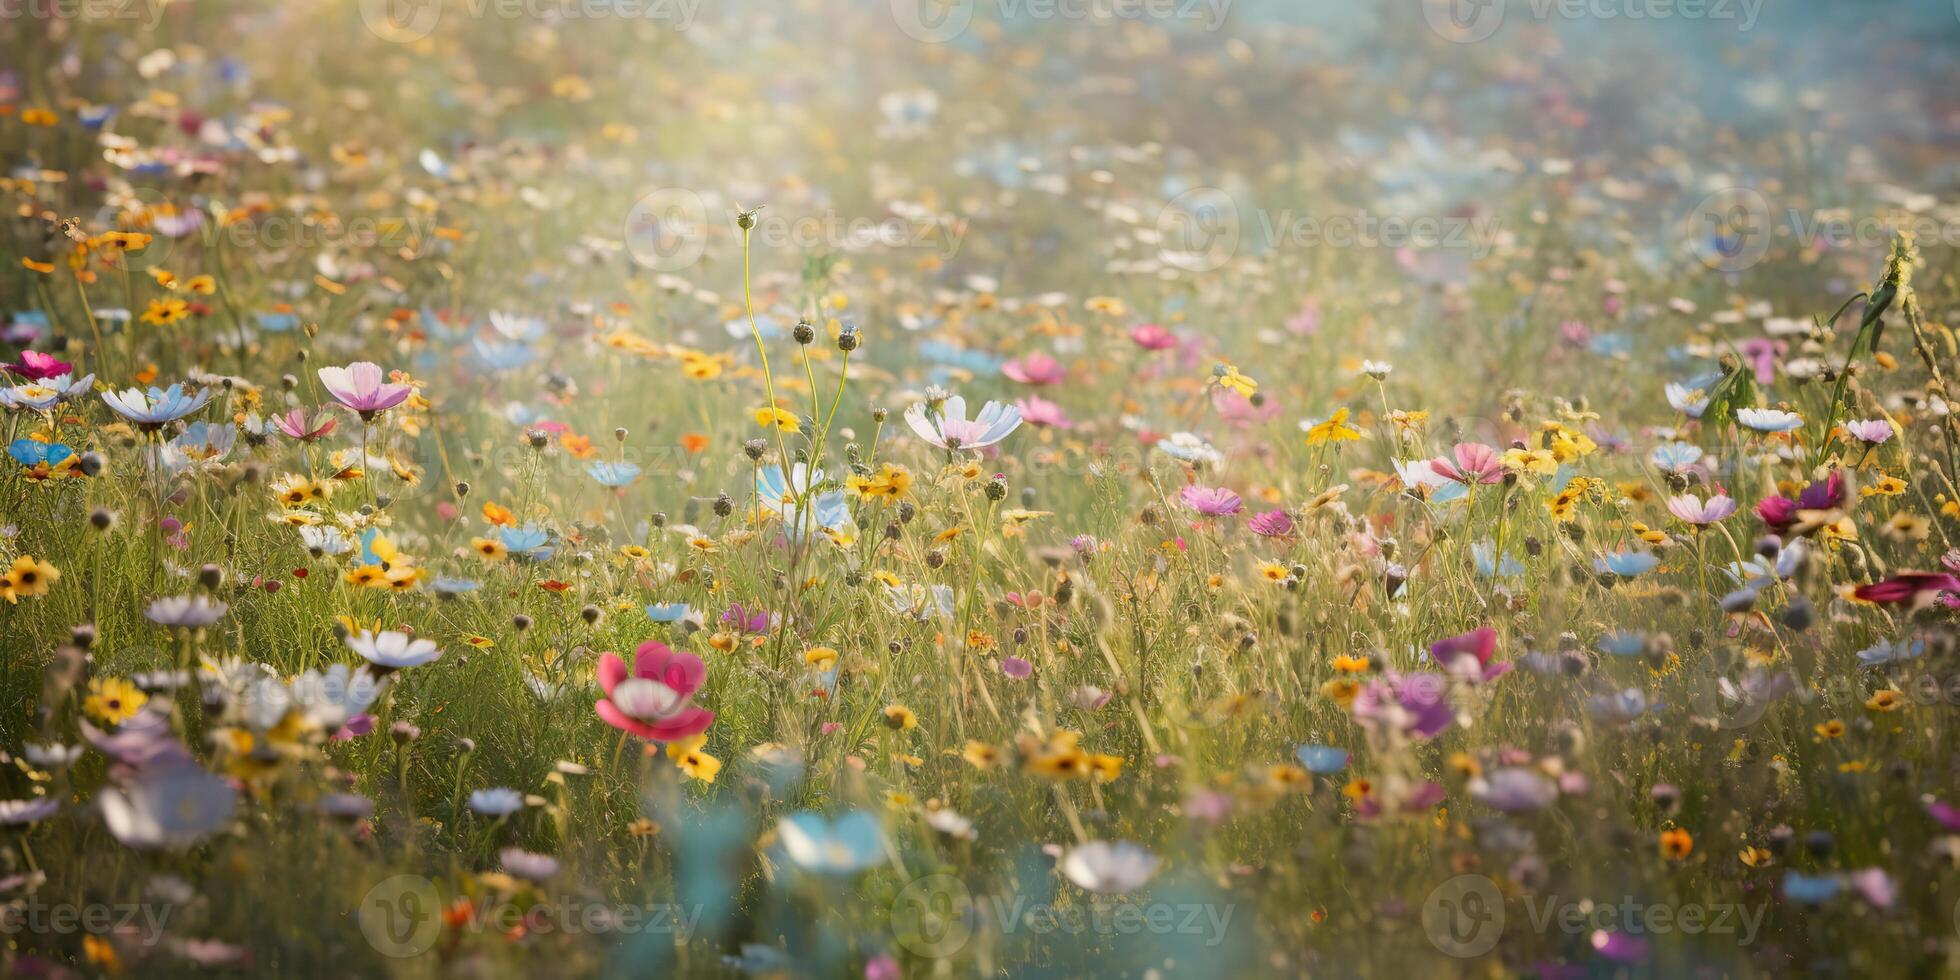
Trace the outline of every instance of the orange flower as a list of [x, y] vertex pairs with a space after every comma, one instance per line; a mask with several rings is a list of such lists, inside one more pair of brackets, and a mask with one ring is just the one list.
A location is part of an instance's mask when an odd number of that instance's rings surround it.
[[1674, 860], [1685, 860], [1693, 851], [1693, 837], [1687, 830], [1674, 828], [1664, 831], [1660, 836], [1660, 851], [1662, 856]]
[[681, 438], [681, 445], [688, 453], [699, 453], [705, 450], [709, 444], [709, 439], [707, 435], [696, 433], [684, 433]]

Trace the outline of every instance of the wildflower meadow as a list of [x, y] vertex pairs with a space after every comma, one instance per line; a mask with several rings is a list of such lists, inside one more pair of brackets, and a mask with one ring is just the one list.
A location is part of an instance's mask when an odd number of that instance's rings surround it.
[[1061, 0], [26, 0], [0, 8], [0, 848], [0, 967], [9, 976], [627, 977], [1936, 976], [1960, 973], [1960, 367], [1960, 6], [1923, 1]]

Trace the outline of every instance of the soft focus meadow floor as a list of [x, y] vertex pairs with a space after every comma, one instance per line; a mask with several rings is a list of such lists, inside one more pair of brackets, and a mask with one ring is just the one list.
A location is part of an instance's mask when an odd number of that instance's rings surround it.
[[922, 23], [903, 3], [411, 5], [393, 22], [366, 3], [29, 4], [0, 31], [4, 462], [0, 499], [0, 961], [9, 975], [630, 976], [1935, 975], [1960, 965], [1960, 431], [1947, 386], [1959, 367], [1959, 22], [1942, 2], [1760, 11], [1764, 22], [1602, 23], [1518, 5], [1488, 38], [1391, 4], [1304, 19], [1289, 5], [1171, 5], [1121, 17]]

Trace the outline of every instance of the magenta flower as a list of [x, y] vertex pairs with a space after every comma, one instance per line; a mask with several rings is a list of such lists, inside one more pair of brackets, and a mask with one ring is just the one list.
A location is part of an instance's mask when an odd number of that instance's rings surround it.
[[690, 703], [705, 677], [706, 668], [699, 658], [689, 653], [677, 652], [656, 641], [646, 641], [637, 650], [631, 675], [621, 657], [611, 652], [602, 654], [596, 675], [606, 697], [594, 705], [601, 719], [614, 727], [650, 740], [665, 742], [683, 741], [701, 733], [711, 726], [715, 714]]
[[1857, 587], [1853, 594], [1858, 599], [1878, 604], [1907, 604], [1916, 609], [1942, 593], [1960, 592], [1960, 576], [1945, 572], [1909, 572], [1901, 573], [1883, 581]]
[[1168, 349], [1176, 345], [1176, 338], [1169, 330], [1157, 324], [1147, 323], [1132, 327], [1128, 333], [1129, 338], [1140, 347], [1154, 351]]
[[1475, 443], [1458, 443], [1452, 449], [1452, 458], [1438, 457], [1430, 461], [1430, 470], [1445, 479], [1467, 485], [1496, 483], [1502, 479], [1505, 471], [1501, 458], [1496, 450], [1486, 445]]
[[1430, 645], [1430, 656], [1437, 664], [1446, 666], [1459, 656], [1473, 656], [1480, 667], [1489, 663], [1494, 653], [1497, 635], [1493, 628], [1486, 626], [1470, 632], [1440, 640]]
[[1703, 526], [1717, 523], [1735, 514], [1739, 506], [1735, 500], [1725, 494], [1712, 495], [1705, 501], [1693, 494], [1683, 494], [1669, 499], [1667, 505], [1669, 512], [1690, 525]]
[[1492, 663], [1497, 637], [1495, 630], [1487, 626], [1435, 642], [1429, 649], [1430, 658], [1439, 665], [1450, 669], [1453, 674], [1472, 681], [1490, 681], [1509, 673], [1512, 663]]
[[1778, 496], [1768, 496], [1759, 501], [1755, 508], [1755, 512], [1768, 528], [1780, 534], [1787, 531], [1797, 520], [1797, 503], [1789, 498]]
[[1199, 512], [1208, 516], [1228, 516], [1238, 513], [1243, 505], [1239, 495], [1225, 488], [1212, 488], [1202, 487], [1192, 484], [1184, 487], [1180, 492], [1180, 498], [1186, 505]]
[[1015, 406], [1020, 412], [1023, 421], [1030, 425], [1041, 426], [1050, 426], [1061, 429], [1070, 429], [1074, 424], [1065, 414], [1061, 407], [1037, 396], [1031, 395], [1015, 402]]
[[1050, 355], [1040, 352], [1033, 352], [1022, 358], [1010, 361], [1003, 365], [1002, 373], [1012, 380], [1030, 385], [1046, 385], [1060, 382], [1066, 379], [1066, 370], [1061, 363]]
[[304, 442], [311, 442], [330, 434], [337, 426], [337, 419], [328, 411], [321, 411], [309, 416], [304, 409], [295, 408], [287, 412], [273, 417], [272, 422], [277, 429], [289, 437]]
[[31, 350], [23, 350], [19, 363], [0, 365], [0, 367], [31, 381], [43, 380], [71, 373], [74, 366], [51, 355]]
[[724, 624], [733, 625], [738, 632], [760, 634], [769, 632], [772, 618], [768, 611], [760, 608], [753, 611], [747, 610], [741, 602], [733, 602], [719, 620]]
[[1268, 537], [1285, 537], [1294, 531], [1294, 520], [1285, 510], [1272, 510], [1255, 515], [1248, 520], [1247, 526], [1256, 533]]
[[403, 403], [413, 391], [409, 384], [388, 382], [381, 368], [374, 363], [362, 361], [342, 367], [320, 368], [316, 375], [334, 398], [366, 419], [371, 419], [379, 413]]
[[1012, 679], [1020, 680], [1031, 676], [1033, 668], [1030, 662], [1020, 657], [1008, 656], [1001, 661], [1000, 667], [1004, 675]]

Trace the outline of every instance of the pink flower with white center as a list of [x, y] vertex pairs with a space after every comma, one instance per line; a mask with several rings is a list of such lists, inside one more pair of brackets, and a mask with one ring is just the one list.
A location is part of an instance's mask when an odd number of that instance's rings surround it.
[[362, 361], [342, 367], [320, 368], [317, 375], [332, 397], [360, 414], [364, 420], [370, 420], [379, 413], [402, 403], [412, 394], [412, 386], [402, 383], [388, 382], [382, 369], [374, 363]]
[[273, 417], [272, 422], [277, 429], [288, 437], [305, 442], [311, 442], [330, 434], [337, 426], [337, 419], [328, 411], [320, 411], [309, 416], [304, 409], [295, 408], [287, 412]]
[[1438, 457], [1430, 461], [1430, 469], [1444, 479], [1468, 485], [1497, 483], [1504, 477], [1505, 469], [1501, 457], [1495, 449], [1486, 445], [1474, 443], [1458, 443], [1452, 449], [1452, 458]]
[[1176, 338], [1169, 330], [1157, 324], [1152, 323], [1133, 326], [1128, 333], [1129, 338], [1141, 348], [1154, 351], [1169, 349], [1177, 344]]
[[1684, 494], [1669, 498], [1667, 508], [1673, 515], [1692, 525], [1701, 526], [1717, 523], [1734, 514], [1739, 506], [1735, 500], [1725, 494], [1716, 494], [1704, 501], [1695, 494]]
[[1199, 512], [1208, 516], [1228, 516], [1238, 513], [1242, 506], [1242, 500], [1239, 495], [1225, 488], [1208, 488], [1192, 484], [1184, 487], [1180, 492], [1180, 498], [1186, 505]]
[[1023, 421], [1031, 425], [1042, 426], [1050, 426], [1061, 429], [1071, 429], [1074, 424], [1057, 404], [1031, 395], [1015, 402], [1015, 407], [1020, 411]]
[[606, 696], [594, 706], [601, 719], [614, 727], [653, 741], [674, 742], [686, 740], [706, 730], [714, 721], [715, 713], [693, 705], [691, 700], [705, 678], [706, 666], [693, 654], [674, 651], [657, 641], [647, 641], [637, 649], [632, 673], [616, 653], [602, 653], [596, 676]]
[[1041, 352], [1033, 352], [1020, 359], [1010, 361], [1003, 365], [1002, 373], [1011, 379], [1022, 383], [1034, 385], [1046, 385], [1062, 382], [1066, 377], [1066, 369], [1056, 358]]

